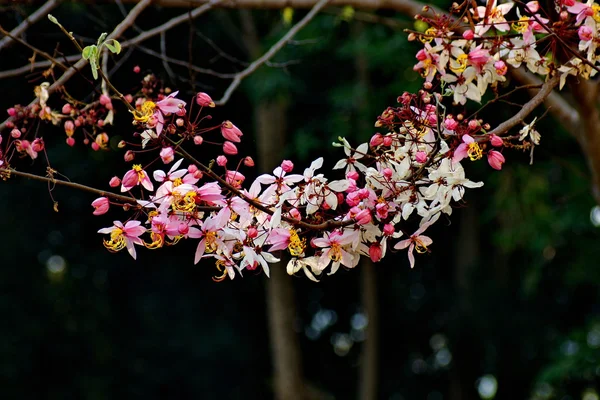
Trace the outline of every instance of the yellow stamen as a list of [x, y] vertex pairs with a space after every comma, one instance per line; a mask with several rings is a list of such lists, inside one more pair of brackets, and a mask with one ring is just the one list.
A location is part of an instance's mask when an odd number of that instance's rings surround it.
[[205, 236], [205, 252], [207, 253], [211, 253], [215, 252], [218, 248], [218, 244], [216, 240], [216, 232], [207, 232]]
[[113, 252], [117, 252], [121, 250], [126, 247], [126, 242], [124, 237], [123, 232], [120, 228], [116, 228], [111, 232], [110, 236], [110, 240], [103, 240], [104, 245], [108, 250]]
[[432, 41], [437, 32], [436, 28], [432, 27], [428, 29], [427, 29], [424, 34], [419, 36], [419, 40], [423, 43], [428, 43]]
[[227, 275], [228, 275], [227, 270], [224, 266], [225, 262], [221, 260], [217, 260], [216, 265], [217, 268], [219, 272], [223, 271], [222, 275], [218, 276], [212, 277], [212, 280], [216, 282], [221, 282], [226, 279]]
[[422, 241], [417, 238], [415, 240], [414, 238], [415, 245], [415, 249], [417, 252], [418, 253], [422, 254], [428, 251], [427, 247]]
[[153, 114], [156, 106], [154, 102], [150, 101], [147, 101], [142, 104], [141, 109], [138, 113], [134, 113], [134, 120], [139, 122], [146, 123]]
[[592, 6], [593, 13], [592, 17], [596, 22], [600, 22], [600, 5], [599, 5], [595, 3]]
[[478, 144], [475, 142], [473, 142], [468, 145], [467, 155], [468, 154], [471, 161], [475, 161], [481, 158], [482, 156], [482, 151]]
[[513, 29], [517, 32], [522, 34], [523, 33], [527, 31], [529, 24], [529, 17], [525, 16], [521, 16], [519, 20], [511, 25]]
[[288, 246], [288, 249], [291, 255], [296, 257], [301, 255], [304, 253], [306, 246], [306, 238], [300, 239], [297, 232], [293, 229], [290, 229], [290, 242]]
[[342, 253], [341, 246], [337, 243], [333, 243], [331, 246], [329, 257], [332, 261], [336, 262], [340, 261], [342, 257]]
[[173, 187], [175, 187], [179, 186], [184, 183], [183, 182], [181, 178], [175, 178], [177, 179], [173, 180]]
[[456, 58], [456, 62], [455, 63], [452, 59], [450, 62], [449, 67], [453, 73], [461, 73], [466, 69], [468, 60], [468, 55], [463, 53]]
[[164, 242], [164, 237], [158, 233], [152, 232], [151, 235], [152, 242], [150, 243], [144, 242], [144, 246], [149, 249], [155, 249], [160, 248], [163, 246]]

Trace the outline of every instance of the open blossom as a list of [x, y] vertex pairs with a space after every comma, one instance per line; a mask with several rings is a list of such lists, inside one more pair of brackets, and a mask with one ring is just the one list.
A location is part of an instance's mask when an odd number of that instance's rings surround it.
[[162, 100], [157, 102], [155, 104], [158, 109], [164, 114], [174, 114], [180, 111], [185, 108], [186, 102], [180, 99], [175, 98], [179, 92], [177, 91], [171, 94]]
[[146, 172], [142, 168], [140, 164], [136, 164], [125, 174], [122, 180], [121, 187], [121, 192], [127, 191], [136, 186], [140, 184], [149, 191], [153, 191], [154, 189], [153, 185]]
[[475, 26], [475, 32], [478, 36], [482, 36], [492, 27], [502, 32], [506, 32], [510, 30], [510, 26], [504, 16], [511, 10], [514, 5], [511, 1], [503, 4], [497, 5], [497, 0], [493, 0], [489, 13], [487, 11], [485, 6], [478, 6], [473, 13], [482, 20], [482, 21]]
[[119, 221], [114, 221], [112, 227], [104, 228], [99, 230], [98, 233], [105, 234], [110, 234], [110, 240], [104, 240], [105, 247], [111, 251], [116, 252], [126, 248], [131, 256], [136, 260], [136, 251], [134, 245], [143, 245], [143, 241], [139, 236], [145, 233], [146, 229], [141, 225], [141, 221], [133, 220], [135, 221], [129, 221], [124, 225]]
[[100, 197], [93, 201], [91, 205], [93, 206], [95, 210], [94, 209], [93, 215], [100, 215], [104, 214], [108, 211], [110, 204], [108, 198], [104, 197]]
[[316, 246], [321, 247], [323, 252], [319, 260], [319, 264], [326, 266], [331, 262], [333, 262], [331, 271], [329, 275], [335, 273], [341, 264], [349, 268], [354, 267], [354, 256], [343, 247], [352, 243], [354, 239], [352, 232], [348, 231], [343, 233], [337, 230], [330, 233], [326, 232], [322, 238], [313, 239], [313, 244]]
[[453, 164], [459, 162], [463, 159], [468, 156], [473, 161], [481, 158], [482, 152], [479, 146], [475, 140], [469, 135], [463, 135], [462, 139], [463, 143], [461, 143], [455, 151], [452, 160]]
[[430, 237], [421, 234], [428, 228], [428, 227], [432, 225], [434, 221], [430, 221], [425, 223], [412, 235], [407, 239], [401, 241], [397, 243], [394, 247], [396, 249], [404, 249], [408, 247], [408, 256], [411, 268], [414, 268], [415, 260], [413, 252], [416, 249], [418, 253], [424, 253], [428, 251], [427, 246], [431, 245], [433, 241]]

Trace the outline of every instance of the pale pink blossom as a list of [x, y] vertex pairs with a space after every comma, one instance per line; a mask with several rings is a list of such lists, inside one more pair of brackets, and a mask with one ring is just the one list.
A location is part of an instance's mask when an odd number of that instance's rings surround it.
[[428, 227], [432, 225], [434, 221], [429, 221], [421, 226], [416, 232], [407, 239], [400, 241], [393, 247], [398, 250], [408, 248], [408, 256], [411, 268], [414, 268], [415, 260], [413, 250], [416, 249], [418, 253], [423, 253], [428, 251], [427, 247], [432, 244], [433, 240], [429, 237], [422, 234]]
[[104, 228], [99, 230], [98, 233], [106, 234], [110, 234], [110, 240], [104, 240], [105, 247], [112, 251], [119, 251], [126, 247], [131, 256], [136, 260], [136, 251], [134, 245], [143, 245], [143, 240], [139, 236], [145, 233], [146, 229], [141, 226], [141, 221], [133, 220], [135, 221], [129, 221], [124, 225], [119, 221], [114, 221], [112, 227]]
[[141, 165], [137, 164], [133, 165], [132, 169], [126, 172], [122, 180], [121, 187], [121, 192], [127, 191], [136, 186], [140, 184], [148, 191], [153, 191], [154, 189], [153, 185], [146, 172], [142, 169]]
[[178, 94], [177, 90], [162, 100], [157, 102], [156, 103], [156, 107], [164, 114], [171, 114], [176, 113], [185, 108], [186, 102], [180, 99], [174, 98]]

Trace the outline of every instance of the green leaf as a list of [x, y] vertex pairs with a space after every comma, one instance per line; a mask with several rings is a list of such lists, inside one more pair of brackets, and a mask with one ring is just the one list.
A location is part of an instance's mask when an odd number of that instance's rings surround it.
[[50, 21], [55, 24], [59, 25], [59, 24], [56, 18], [50, 14], [47, 15], [49, 16], [47, 16]]
[[87, 60], [93, 55], [93, 49], [97, 46], [93, 45], [91, 45], [85, 47], [82, 52], [82, 57]]
[[95, 58], [91, 58], [90, 60], [90, 64], [92, 71], [92, 73], [95, 81], [96, 80], [98, 79], [98, 66], [97, 62]]
[[112, 39], [108, 39], [104, 44], [111, 52], [115, 54], [119, 54], [121, 51], [121, 47], [120, 43], [116, 40]]
[[107, 35], [106, 31], [105, 33], [102, 33], [99, 38], [97, 42], [98, 47], [102, 46], [101, 45], [105, 40], [107, 36]]

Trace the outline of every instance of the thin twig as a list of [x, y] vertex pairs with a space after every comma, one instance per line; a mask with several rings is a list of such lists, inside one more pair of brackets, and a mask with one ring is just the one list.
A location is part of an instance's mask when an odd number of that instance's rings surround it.
[[14, 37], [18, 37], [26, 31], [30, 26], [46, 16], [49, 12], [59, 4], [61, 0], [49, 0], [44, 4], [37, 10], [29, 16], [22, 22], [16, 27], [10, 31], [10, 35], [0, 40], [0, 51], [11, 44]]
[[291, 39], [305, 26], [313, 19], [320, 10], [328, 4], [330, 0], [320, 0], [314, 7], [275, 44], [268, 51], [242, 71], [238, 73], [220, 100], [214, 102], [215, 104], [222, 105], [226, 103], [242, 81], [246, 77], [254, 72], [262, 65], [269, 60], [280, 50], [285, 46], [287, 42]]
[[536, 95], [530, 100], [512, 117], [498, 125], [497, 127], [488, 133], [500, 136], [505, 134], [512, 128], [519, 124], [538, 106], [543, 103], [546, 98], [552, 93], [554, 87], [556, 87], [560, 81], [560, 75], [558, 74], [546, 81]]
[[13, 35], [9, 32], [5, 30], [1, 25], [0, 27], [0, 33], [20, 44], [32, 50], [35, 54], [39, 54], [54, 64], [59, 66], [61, 69], [65, 70], [69, 69], [65, 65], [46, 52], [43, 51], [33, 46], [21, 39]]

